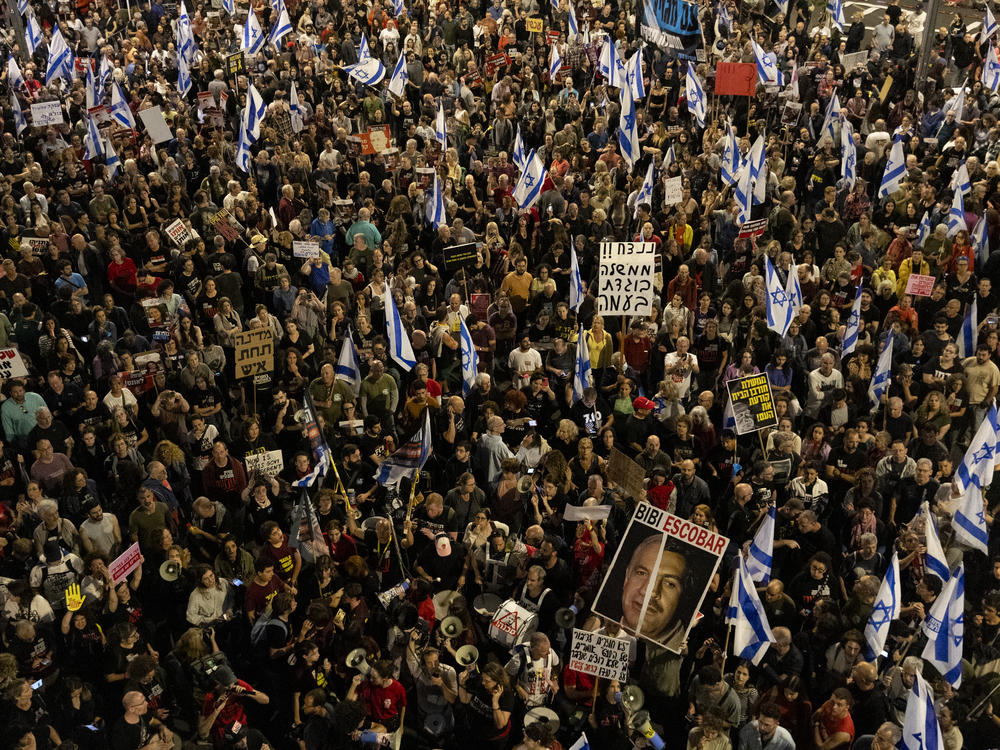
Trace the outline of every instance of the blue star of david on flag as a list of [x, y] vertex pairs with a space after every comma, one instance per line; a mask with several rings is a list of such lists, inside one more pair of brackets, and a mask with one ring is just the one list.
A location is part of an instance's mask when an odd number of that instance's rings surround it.
[[993, 451], [992, 446], [984, 445], [973, 454], [973, 462], [976, 464], [993, 458]]

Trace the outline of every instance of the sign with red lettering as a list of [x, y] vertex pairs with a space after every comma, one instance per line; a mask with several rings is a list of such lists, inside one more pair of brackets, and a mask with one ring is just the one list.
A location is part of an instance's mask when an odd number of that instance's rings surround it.
[[17, 349], [13, 348], [0, 349], [0, 378], [5, 380], [11, 378], [27, 377], [28, 371]]
[[935, 280], [935, 276], [911, 273], [907, 279], [905, 293], [914, 296], [930, 296], [933, 290]]
[[573, 628], [573, 633], [571, 650], [568, 662], [569, 669], [582, 673], [596, 676], [600, 678], [616, 680], [622, 683], [627, 681], [631, 645], [629, 639], [609, 636]]
[[669, 513], [647, 502], [641, 502], [637, 507], [594, 602], [593, 611], [610, 621], [618, 623], [627, 634], [646, 639], [678, 654], [697, 620], [697, 615], [729, 542], [728, 538], [700, 525]]
[[140, 565], [142, 561], [142, 556], [140, 551], [138, 542], [134, 543], [109, 565], [109, 572], [114, 586], [116, 586]]

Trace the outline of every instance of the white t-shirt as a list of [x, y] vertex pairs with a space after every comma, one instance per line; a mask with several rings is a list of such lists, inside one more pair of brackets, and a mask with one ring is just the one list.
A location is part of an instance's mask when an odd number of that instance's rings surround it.
[[[697, 356], [689, 351], [682, 363], [682, 357], [676, 352], [669, 353], [664, 357], [665, 377], [677, 386], [679, 398], [685, 400], [689, 394], [691, 386], [691, 377], [694, 366], [698, 365]], [[679, 364], [683, 364], [681, 369], [674, 372], [670, 371]]]

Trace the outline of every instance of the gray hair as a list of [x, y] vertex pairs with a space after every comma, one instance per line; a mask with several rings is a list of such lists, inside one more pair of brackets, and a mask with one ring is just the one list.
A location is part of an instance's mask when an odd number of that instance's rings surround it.
[[45, 515], [49, 513], [54, 513], [58, 514], [59, 510], [58, 504], [55, 500], [49, 499], [42, 499], [37, 506], [38, 515]]
[[922, 674], [923, 662], [921, 658], [916, 656], [908, 656], [902, 661], [901, 669], [905, 671], [912, 671], [918, 674]]

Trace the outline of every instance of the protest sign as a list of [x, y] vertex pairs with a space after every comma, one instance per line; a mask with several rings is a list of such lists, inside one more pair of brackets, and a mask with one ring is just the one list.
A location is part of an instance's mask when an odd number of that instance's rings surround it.
[[116, 586], [123, 580], [141, 564], [142, 558], [138, 542], [136, 542], [129, 547], [108, 566], [109, 573], [111, 577], [112, 583]]
[[237, 379], [261, 373], [269, 372], [274, 369], [274, 351], [273, 338], [271, 332], [265, 329], [255, 329], [236, 333], [233, 338], [234, 342], [235, 374]]
[[542, 33], [544, 25], [542, 18], [534, 18], [530, 17], [526, 19], [525, 26], [527, 31], [533, 33]]
[[753, 96], [755, 92], [757, 80], [756, 64], [747, 63], [719, 62], [716, 68], [715, 88], [713, 93], [720, 95]]
[[366, 132], [359, 134], [362, 155], [372, 155], [380, 153], [392, 145], [392, 137], [391, 130], [389, 125], [369, 128]]
[[193, 238], [193, 234], [183, 222], [181, 219], [177, 219], [167, 226], [165, 230], [168, 236], [174, 244], [181, 248], [183, 248], [187, 242]]
[[767, 228], [768, 218], [764, 218], [745, 222], [740, 228], [738, 236], [739, 239], [750, 239], [755, 238], [763, 234]]
[[470, 295], [470, 311], [477, 316], [480, 321], [486, 321], [488, 317], [488, 309], [491, 302], [491, 295], [487, 293], [474, 293]]
[[30, 109], [32, 116], [32, 125], [36, 127], [43, 126], [60, 124], [64, 123], [64, 118], [61, 103], [60, 101], [47, 101], [45, 102], [38, 102], [30, 104]]
[[245, 58], [245, 54], [243, 51], [230, 54], [226, 58], [226, 66], [227, 76], [231, 78], [246, 72]]
[[600, 314], [607, 316], [636, 315], [651, 315], [654, 297], [653, 282], [657, 245], [651, 242], [602, 242], [600, 252], [599, 289], [598, 307]]
[[96, 106], [88, 109], [88, 115], [93, 118], [96, 124], [100, 128], [112, 124], [112, 120], [109, 108], [104, 106]]
[[642, 37], [665, 49], [679, 50], [679, 57], [686, 59], [693, 59], [697, 48], [702, 46], [703, 40], [698, 14], [699, 8], [697, 3], [684, 0], [644, 0], [641, 12], [636, 12], [637, 19], [641, 18], [640, 29]]
[[933, 290], [935, 280], [935, 276], [911, 273], [907, 279], [905, 293], [915, 296], [930, 296]]
[[21, 237], [21, 246], [29, 246], [35, 256], [41, 256], [47, 252], [49, 244], [49, 239], [45, 237]]
[[868, 50], [852, 53], [848, 53], [842, 56], [841, 62], [844, 70], [850, 73], [858, 65], [862, 65], [867, 62], [869, 55]]
[[802, 103], [795, 101], [787, 101], [782, 112], [781, 121], [782, 124], [788, 126], [792, 126], [797, 123], [802, 111]]
[[778, 421], [767, 373], [761, 373], [731, 380], [726, 383], [730, 395], [737, 434], [742, 435], [769, 427], [777, 426]]
[[683, 195], [683, 178], [679, 176], [668, 179], [664, 181], [664, 205], [667, 207], [673, 206], [682, 201]]
[[284, 468], [282, 450], [273, 450], [245, 456], [245, 463], [248, 475], [255, 474], [260, 477], [276, 477]]
[[627, 679], [630, 653], [630, 640], [623, 638], [618, 638], [573, 628], [571, 652], [567, 666], [574, 671], [624, 683]]
[[293, 240], [293, 256], [303, 258], [316, 258], [320, 257], [321, 253], [320, 243], [313, 241], [305, 241]]
[[728, 538], [697, 524], [671, 514], [642, 501], [637, 507], [594, 602], [593, 611], [611, 621], [620, 623], [626, 633], [652, 641], [675, 653], [680, 653], [729, 542]]
[[159, 106], [153, 106], [138, 113], [147, 133], [151, 138], [155, 144], [161, 143], [172, 140], [174, 136], [166, 122]]
[[606, 520], [610, 514], [611, 506], [607, 505], [594, 505], [586, 506], [566, 505], [564, 509], [563, 518], [566, 521], [587, 521], [585, 520], [597, 521]]
[[449, 270], [475, 265], [478, 258], [477, 243], [473, 242], [449, 246], [443, 249], [444, 260], [445, 268]]
[[488, 78], [492, 78], [499, 69], [506, 66], [510, 63], [510, 60], [505, 52], [503, 52], [492, 55], [487, 58], [484, 64], [484, 73]]
[[245, 229], [229, 212], [227, 209], [223, 208], [211, 217], [210, 222], [219, 234], [225, 239], [230, 242], [238, 240]]
[[645, 472], [641, 466], [624, 453], [612, 446], [608, 461], [608, 479], [622, 491], [625, 496], [640, 499], [644, 490], [644, 482]]
[[17, 349], [11, 348], [0, 349], [0, 378], [5, 380], [10, 378], [27, 377], [28, 371]]

